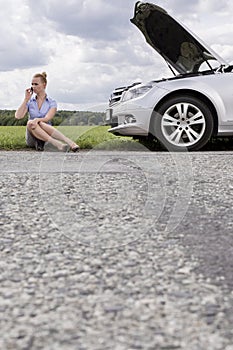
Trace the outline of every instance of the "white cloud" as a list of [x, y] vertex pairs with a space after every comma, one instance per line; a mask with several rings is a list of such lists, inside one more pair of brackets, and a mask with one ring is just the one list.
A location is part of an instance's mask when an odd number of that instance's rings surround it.
[[42, 21], [39, 24], [33, 21], [30, 21], [31, 15], [30, 9], [27, 5], [27, 1], [19, 1], [9, 0], [3, 4], [2, 0], [0, 2], [1, 9], [0, 16], [0, 35], [1, 39], [0, 44], [0, 71], [14, 70], [16, 68], [28, 68], [35, 66], [46, 64], [49, 62], [49, 58], [53, 51], [53, 48], [46, 45], [47, 32]]
[[[129, 17], [131, 13], [131, 6], [133, 8], [134, 0], [125, 1], [125, 0], [112, 1], [106, 0], [67, 0], [63, 2], [59, 0], [42, 0], [37, 2], [37, 11], [53, 22], [57, 30], [69, 35], [75, 35], [87, 39], [102, 40], [119, 40], [125, 38], [125, 33], [128, 29]], [[31, 5], [33, 9], [33, 1]]]
[[[99, 104], [107, 103], [109, 95], [115, 87], [131, 83], [136, 80], [149, 80], [159, 78], [168, 74], [168, 70], [164, 62], [145, 41], [138, 29], [129, 22], [133, 16], [135, 0], [67, 0], [63, 2], [59, 0], [39, 0], [35, 2], [27, 0], [0, 0], [1, 11], [0, 16], [1, 25], [0, 30], [0, 80], [1, 84], [0, 95], [0, 108], [17, 108], [24, 96], [24, 90], [30, 85], [32, 74], [39, 72], [46, 71], [48, 75], [48, 93], [57, 100], [60, 108], [78, 109]], [[206, 0], [193, 0], [188, 2], [184, 0], [158, 0], [157, 3], [182, 22], [229, 61], [233, 61], [233, 27], [232, 23], [233, 5], [230, 1]]]

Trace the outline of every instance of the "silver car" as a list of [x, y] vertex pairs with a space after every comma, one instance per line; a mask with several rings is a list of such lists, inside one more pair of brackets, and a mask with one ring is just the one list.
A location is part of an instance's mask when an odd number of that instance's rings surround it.
[[133, 136], [135, 138], [157, 138], [166, 149], [178, 151], [189, 150], [200, 150], [212, 136], [222, 136], [233, 135], [233, 67], [229, 64], [180, 23], [169, 15], [162, 7], [149, 3], [137, 2], [135, 6], [135, 13], [131, 21], [143, 34], [146, 40], [165, 60], [174, 74], [172, 78], [151, 81], [147, 83], [139, 83], [115, 89], [110, 97], [109, 106], [106, 112], [106, 123], [112, 127], [108, 131], [117, 135]]

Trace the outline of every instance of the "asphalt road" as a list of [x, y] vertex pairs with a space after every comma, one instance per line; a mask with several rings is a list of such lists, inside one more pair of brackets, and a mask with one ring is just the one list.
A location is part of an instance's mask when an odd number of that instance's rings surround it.
[[185, 349], [192, 350], [233, 350], [233, 193], [233, 152], [207, 152], [187, 153], [148, 152], [143, 148], [142, 151], [115, 152], [92, 151], [75, 154], [52, 152], [0, 152], [1, 203], [0, 209], [0, 349], [21, 349], [134, 350], [138, 349], [159, 350]]

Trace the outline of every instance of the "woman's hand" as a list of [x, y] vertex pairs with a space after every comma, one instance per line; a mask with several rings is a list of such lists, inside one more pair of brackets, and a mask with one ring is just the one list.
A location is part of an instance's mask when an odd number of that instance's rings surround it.
[[28, 125], [33, 131], [35, 129], [39, 121], [40, 121], [39, 118], [34, 118], [36, 119], [30, 120], [28, 121]]
[[33, 93], [33, 90], [31, 88], [27, 88], [25, 91], [25, 100], [28, 102], [30, 99]]

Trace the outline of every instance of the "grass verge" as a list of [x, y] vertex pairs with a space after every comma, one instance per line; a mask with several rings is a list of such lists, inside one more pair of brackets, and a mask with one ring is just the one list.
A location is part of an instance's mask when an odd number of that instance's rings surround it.
[[[57, 129], [70, 138], [74, 141], [78, 143], [81, 149], [90, 149], [94, 148], [99, 149], [121, 149], [138, 148], [138, 143], [129, 137], [123, 137], [115, 136], [107, 132], [109, 126], [58, 126]], [[0, 149], [5, 150], [12, 150], [27, 149], [25, 141], [25, 136], [26, 126], [0, 126]]]
[[[158, 141], [151, 142], [147, 141], [140, 143], [134, 140], [130, 137], [125, 137], [115, 136], [107, 131], [109, 127], [107, 126], [59, 126], [56, 128], [74, 141], [78, 143], [81, 149], [88, 149], [117, 150], [144, 150], [159, 151], [163, 150]], [[11, 150], [28, 149], [25, 142], [25, 134], [26, 126], [0, 126], [0, 150]], [[227, 137], [223, 138], [212, 138], [201, 151], [233, 151], [233, 138]]]

